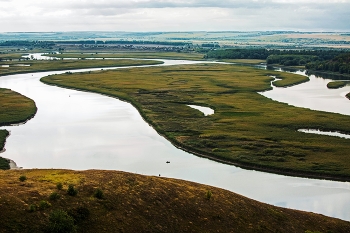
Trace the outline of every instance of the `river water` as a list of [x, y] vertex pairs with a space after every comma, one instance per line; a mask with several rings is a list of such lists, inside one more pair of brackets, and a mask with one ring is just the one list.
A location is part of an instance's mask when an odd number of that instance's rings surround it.
[[[262, 202], [284, 207], [314, 212], [350, 221], [350, 183], [291, 177], [243, 169], [198, 157], [178, 149], [162, 137], [142, 119], [136, 109], [129, 104], [116, 99], [101, 95], [49, 86], [39, 82], [40, 78], [49, 74], [62, 73], [67, 71], [59, 71], [11, 75], [0, 77], [0, 87], [14, 90], [32, 99], [36, 102], [38, 109], [36, 116], [25, 124], [17, 126], [2, 127], [11, 131], [11, 136], [7, 139], [6, 150], [1, 156], [9, 158], [16, 161], [17, 165], [26, 168], [63, 168], [80, 170], [91, 169], [104, 169], [119, 170], [141, 174], [168, 177], [188, 180], [223, 188]], [[192, 61], [178, 61], [166, 60], [164, 65], [170, 65], [196, 63]]]

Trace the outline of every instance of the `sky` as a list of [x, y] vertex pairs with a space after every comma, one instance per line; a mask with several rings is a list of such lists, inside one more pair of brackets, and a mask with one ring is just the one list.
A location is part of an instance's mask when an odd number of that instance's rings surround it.
[[63, 31], [128, 31], [133, 32], [172, 31], [249, 31], [282, 30], [305, 31], [350, 31], [350, 0], [228, 0], [92, 0], [0, 0], [0, 32], [40, 32]]

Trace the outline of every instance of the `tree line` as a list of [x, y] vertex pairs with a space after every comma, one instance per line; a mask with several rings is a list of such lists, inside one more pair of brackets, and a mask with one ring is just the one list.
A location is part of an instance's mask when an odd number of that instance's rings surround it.
[[325, 71], [338, 72], [342, 74], [350, 74], [350, 53], [346, 53], [337, 56], [334, 58], [330, 60], [322, 61], [316, 61], [308, 63], [305, 65], [306, 69], [310, 70], [321, 71]]
[[192, 45], [191, 43], [185, 42], [181, 42], [161, 41], [163, 42], [158, 41], [154, 41], [122, 40], [113, 40], [109, 41], [93, 40], [78, 40], [56, 41], [33, 41], [21, 40], [18, 40], [14, 41], [5, 41], [0, 43], [0, 46], [9, 46], [30, 47], [45, 47], [49, 46], [69, 44], [86, 45], [99, 45], [128, 44], [150, 44], [157, 45], [178, 46], [185, 46]]
[[305, 68], [309, 70], [324, 71], [329, 71], [350, 74], [350, 54], [349, 50], [285, 50], [263, 49], [225, 49], [217, 50], [212, 50], [208, 51], [204, 57], [210, 59], [261, 59], [266, 60], [266, 64], [276, 64], [286, 66], [305, 66]]

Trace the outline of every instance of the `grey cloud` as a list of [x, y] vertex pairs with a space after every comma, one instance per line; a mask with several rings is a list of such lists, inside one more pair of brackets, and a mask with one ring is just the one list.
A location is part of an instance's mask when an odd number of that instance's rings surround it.
[[209, 8], [246, 8], [250, 9], [251, 8], [255, 9], [260, 8], [287, 8], [294, 7], [307, 6], [315, 8], [322, 8], [330, 6], [339, 5], [349, 6], [349, 1], [338, 2], [336, 3], [327, 1], [327, 2], [318, 1], [318, 2], [313, 1], [295, 2], [277, 1], [269, 0], [265, 1], [253, 0], [228, 0], [224, 1], [210, 0], [190, 0], [186, 1], [176, 0], [146, 0], [140, 1], [121, 0], [117, 1], [83, 1], [67, 3], [61, 6], [67, 6], [75, 8], [142, 8], [196, 8], [200, 7]]

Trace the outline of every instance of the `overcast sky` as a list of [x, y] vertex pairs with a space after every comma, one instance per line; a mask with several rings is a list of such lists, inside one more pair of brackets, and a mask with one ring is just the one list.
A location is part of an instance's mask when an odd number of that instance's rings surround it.
[[41, 32], [48, 31], [170, 31], [215, 31], [244, 30], [248, 31], [255, 30], [288, 30], [311, 31], [350, 31], [350, 0], [253, 0], [88, 0], [0, 0], [0, 32], [37, 31]]

